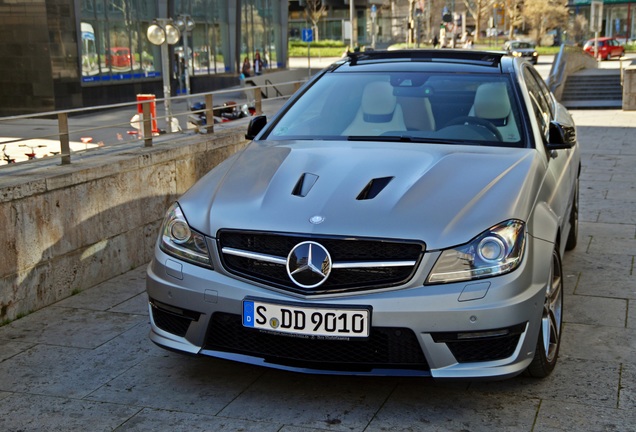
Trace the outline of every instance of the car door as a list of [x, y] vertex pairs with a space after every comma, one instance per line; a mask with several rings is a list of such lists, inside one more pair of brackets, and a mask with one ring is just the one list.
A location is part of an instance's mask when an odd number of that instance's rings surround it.
[[542, 134], [542, 142], [536, 145], [543, 145], [547, 161], [547, 171], [541, 196], [559, 218], [559, 223], [562, 229], [566, 223], [573, 197], [576, 175], [576, 170], [572, 159], [576, 154], [575, 149], [552, 150], [548, 149], [550, 122], [557, 121], [558, 105], [545, 83], [534, 69], [528, 66], [523, 67], [522, 71], [533, 107], [533, 111]]
[[612, 57], [620, 57], [622, 54], [622, 47], [620, 43], [616, 40], [609, 40], [610, 44], [611, 52]]

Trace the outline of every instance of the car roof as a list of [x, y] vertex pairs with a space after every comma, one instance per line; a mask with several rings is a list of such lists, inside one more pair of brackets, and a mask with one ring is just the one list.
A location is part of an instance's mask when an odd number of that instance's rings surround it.
[[504, 72], [510, 73], [514, 59], [498, 51], [428, 49], [410, 49], [407, 50], [348, 52], [346, 58], [332, 66], [332, 71], [342, 72], [369, 71], [418, 71], [424, 69], [428, 71], [468, 72], [491, 73], [500, 74]]

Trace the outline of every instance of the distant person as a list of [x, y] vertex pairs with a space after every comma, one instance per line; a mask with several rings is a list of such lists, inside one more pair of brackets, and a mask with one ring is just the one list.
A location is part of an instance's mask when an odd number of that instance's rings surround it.
[[263, 56], [263, 65], [264, 69], [267, 69], [269, 66], [269, 57], [266, 51], [264, 49]]
[[260, 52], [257, 50], [255, 54], [254, 61], [254, 69], [255, 75], [259, 76], [262, 74], [263, 70], [263, 62], [260, 55]]
[[246, 78], [250, 76], [251, 76], [251, 65], [248, 57], [245, 57], [242, 67], [242, 73]]

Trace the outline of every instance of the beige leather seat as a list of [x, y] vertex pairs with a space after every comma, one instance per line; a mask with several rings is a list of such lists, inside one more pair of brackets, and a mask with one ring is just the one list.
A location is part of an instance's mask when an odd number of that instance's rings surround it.
[[435, 121], [430, 101], [428, 98], [404, 96], [405, 97], [398, 97], [398, 103], [402, 108], [405, 123], [408, 130], [433, 131], [435, 130]]
[[506, 86], [504, 83], [486, 83], [480, 85], [477, 89], [474, 100], [474, 104], [470, 111], [469, 116], [478, 117], [490, 121], [500, 132], [504, 142], [516, 142], [520, 140], [520, 134], [512, 112]]
[[352, 123], [343, 131], [343, 135], [349, 136], [364, 135], [376, 136], [388, 131], [406, 131], [402, 109], [397, 102], [397, 98], [393, 94], [393, 89], [390, 83], [385, 81], [379, 81], [367, 84], [364, 89], [361, 100], [361, 105]]

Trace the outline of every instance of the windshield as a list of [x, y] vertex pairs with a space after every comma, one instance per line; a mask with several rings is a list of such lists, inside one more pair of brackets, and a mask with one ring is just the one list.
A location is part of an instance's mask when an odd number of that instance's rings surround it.
[[515, 42], [510, 44], [513, 49], [530, 49], [535, 47], [531, 44], [526, 42]]
[[289, 108], [264, 137], [271, 140], [309, 139], [332, 140], [405, 141], [457, 144], [492, 145], [524, 147], [520, 130], [519, 111], [508, 76], [487, 74], [402, 72], [365, 73], [328, 73], [316, 82]]

